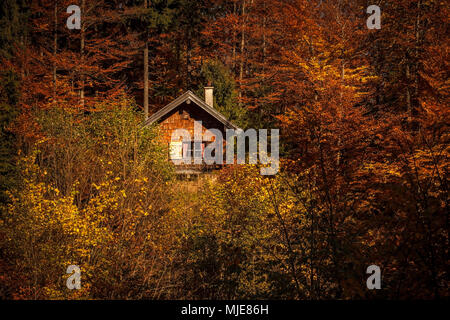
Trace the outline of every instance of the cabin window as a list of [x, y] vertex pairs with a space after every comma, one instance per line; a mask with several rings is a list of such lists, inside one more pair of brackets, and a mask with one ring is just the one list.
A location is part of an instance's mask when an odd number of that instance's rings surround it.
[[193, 158], [196, 159], [201, 158], [203, 157], [204, 143], [200, 142], [194, 142], [194, 154]]
[[182, 142], [178, 141], [174, 141], [170, 143], [170, 159], [175, 160], [181, 160], [183, 155], [182, 152]]
[[182, 146], [183, 152], [183, 158], [188, 158], [190, 156], [191, 160], [196, 159], [202, 159], [204, 151], [205, 145], [205, 143], [200, 141], [196, 141], [192, 142], [183, 142], [183, 148]]

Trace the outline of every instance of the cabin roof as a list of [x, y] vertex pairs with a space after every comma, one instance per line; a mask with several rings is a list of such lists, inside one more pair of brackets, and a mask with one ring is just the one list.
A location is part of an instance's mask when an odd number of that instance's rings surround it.
[[145, 121], [144, 126], [150, 125], [160, 120], [163, 116], [167, 114], [179, 106], [183, 103], [189, 100], [196, 105], [205, 111], [220, 122], [227, 128], [231, 129], [240, 129], [230, 121], [227, 118], [214, 108], [210, 106], [192, 92], [189, 90], [183, 94], [152, 115]]

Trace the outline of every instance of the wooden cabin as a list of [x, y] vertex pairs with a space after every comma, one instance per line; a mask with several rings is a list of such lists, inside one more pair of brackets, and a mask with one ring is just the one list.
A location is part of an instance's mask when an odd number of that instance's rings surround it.
[[[159, 124], [163, 140], [167, 143], [169, 152], [168, 159], [183, 159], [188, 154], [192, 160], [191, 163], [176, 164], [176, 171], [180, 174], [196, 174], [213, 170], [220, 169], [221, 165], [217, 164], [207, 165], [202, 160], [201, 164], [194, 164], [194, 158], [203, 158], [203, 152], [205, 147], [210, 143], [214, 141], [214, 137], [208, 141], [203, 136], [208, 129], [219, 129], [225, 138], [225, 129], [239, 129], [223, 115], [219, 111], [214, 108], [213, 87], [205, 87], [205, 102], [189, 90], [164, 107], [149, 117], [144, 125], [150, 125], [155, 123]], [[172, 133], [178, 129], [185, 129], [190, 133], [193, 141], [189, 142], [183, 142], [181, 137], [172, 141]], [[202, 141], [194, 141], [194, 123], [197, 122], [197, 129], [201, 120]], [[223, 144], [225, 148], [225, 139], [223, 139]]]

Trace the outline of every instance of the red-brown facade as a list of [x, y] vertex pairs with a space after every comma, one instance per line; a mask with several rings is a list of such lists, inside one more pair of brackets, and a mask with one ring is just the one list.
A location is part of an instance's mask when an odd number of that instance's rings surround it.
[[[215, 109], [189, 91], [184, 94], [150, 117], [146, 124], [158, 123], [162, 138], [168, 147], [168, 159], [184, 159], [187, 154], [192, 160], [192, 164], [177, 164], [177, 171], [181, 173], [191, 173], [205, 171], [220, 168], [220, 164], [207, 165], [203, 162], [201, 164], [194, 164], [194, 158], [203, 157], [204, 148], [214, 141], [214, 137], [207, 139], [203, 136], [208, 129], [218, 129], [222, 134], [223, 139], [222, 141], [225, 149], [225, 141], [226, 129], [236, 129], [238, 128]], [[183, 142], [182, 136], [172, 136], [176, 129], [183, 129], [189, 132], [192, 142]], [[194, 141], [195, 133], [195, 122], [201, 123], [201, 141]]]

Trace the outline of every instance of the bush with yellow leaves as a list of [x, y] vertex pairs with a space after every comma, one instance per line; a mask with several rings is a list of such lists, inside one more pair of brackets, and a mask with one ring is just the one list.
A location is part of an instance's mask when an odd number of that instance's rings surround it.
[[[165, 158], [167, 150], [158, 142], [156, 128], [142, 128], [138, 112], [122, 103], [114, 106], [99, 106], [96, 112], [88, 115], [67, 110], [49, 110], [39, 119], [43, 138], [24, 149], [34, 151], [23, 155], [18, 165], [21, 173], [19, 187], [9, 192], [10, 202], [3, 209], [4, 214], [0, 218], [0, 247], [2, 276], [0, 280], [3, 297], [22, 299], [60, 299], [95, 298], [117, 299], [170, 297], [171, 291], [164, 288], [172, 287], [176, 277], [164, 271], [171, 268], [172, 260], [170, 246], [177, 241], [173, 231], [180, 218], [170, 214], [172, 170]], [[81, 290], [69, 290], [66, 286], [66, 270], [69, 265], [78, 265], [81, 269]]]

